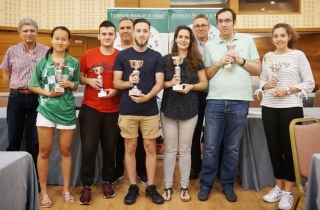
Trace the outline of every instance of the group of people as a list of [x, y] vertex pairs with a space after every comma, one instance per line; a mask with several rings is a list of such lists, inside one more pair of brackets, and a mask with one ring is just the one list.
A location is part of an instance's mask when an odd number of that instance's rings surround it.
[[[238, 201], [234, 189], [241, 137], [246, 122], [249, 106], [252, 96], [250, 73], [260, 74], [260, 88], [263, 93], [262, 106], [262, 117], [275, 178], [277, 186], [262, 198], [267, 202], [279, 202], [278, 209], [290, 209], [293, 202], [292, 188], [295, 180], [288, 125], [292, 119], [303, 117], [301, 97], [314, 89], [314, 81], [309, 63], [303, 52], [293, 48], [299, 37], [289, 24], [282, 23], [275, 25], [272, 31], [272, 40], [276, 51], [266, 53], [261, 63], [257, 49], [252, 38], [235, 32], [236, 15], [231, 8], [223, 8], [216, 13], [216, 23], [221, 35], [214, 37], [208, 35], [210, 24], [208, 18], [202, 14], [195, 16], [192, 29], [184, 25], [178, 26], [175, 31], [170, 54], [163, 56], [159, 53], [147, 47], [151, 26], [149, 20], [122, 18], [118, 27], [121, 40], [119, 45], [113, 46], [117, 35], [115, 24], [106, 20], [100, 24], [98, 37], [101, 46], [86, 51], [80, 61], [67, 54], [71, 36], [69, 30], [63, 26], [55, 27], [51, 33], [52, 49], [35, 42], [39, 25], [33, 20], [28, 18], [19, 22], [18, 31], [23, 42], [9, 48], [1, 65], [4, 73], [4, 80], [10, 89], [7, 114], [9, 146], [8, 151], [19, 151], [24, 127], [26, 122], [26, 134], [27, 150], [33, 157], [37, 168], [42, 197], [41, 202], [42, 207], [51, 207], [53, 204], [47, 192], [47, 181], [50, 153], [52, 149], [54, 128], [58, 128], [63, 178], [63, 198], [68, 205], [76, 202], [69, 188], [72, 162], [71, 149], [73, 135], [76, 124], [75, 100], [72, 91], [76, 91], [79, 84], [85, 86], [84, 95], [79, 114], [79, 121], [82, 150], [81, 177], [83, 188], [80, 194], [79, 203], [85, 205], [91, 204], [91, 187], [94, 181], [95, 159], [100, 142], [103, 153], [102, 180], [102, 193], [105, 199], [115, 197], [113, 184], [124, 177], [124, 161], [130, 184], [128, 192], [124, 199], [124, 204], [134, 204], [139, 195], [138, 178], [146, 184], [145, 195], [155, 203], [160, 204], [170, 200], [173, 195], [173, 178], [177, 152], [179, 154], [180, 186], [180, 199], [185, 202], [190, 201], [189, 188], [189, 179], [197, 179], [201, 170], [199, 200], [206, 201], [209, 197], [216, 175], [220, 170], [220, 180], [226, 199], [231, 202]], [[160, 136], [159, 125], [159, 113], [156, 96], [162, 89], [164, 90], [160, 110], [160, 117], [164, 141], [163, 169], [164, 173], [164, 190], [162, 196], [157, 190], [154, 182], [156, 167], [156, 138]], [[205, 141], [202, 161], [200, 149], [200, 139], [205, 115], [204, 137]], [[180, 66], [180, 74], [175, 71], [177, 57], [183, 60]], [[274, 67], [281, 69], [276, 78], [273, 71]], [[140, 93], [130, 94], [132, 88], [139, 89]], [[140, 75], [133, 71], [137, 63]], [[180, 84], [183, 88], [178, 90], [173, 87]], [[57, 87], [61, 88], [65, 91], [58, 91]], [[236, 46], [233, 50], [229, 45]]]

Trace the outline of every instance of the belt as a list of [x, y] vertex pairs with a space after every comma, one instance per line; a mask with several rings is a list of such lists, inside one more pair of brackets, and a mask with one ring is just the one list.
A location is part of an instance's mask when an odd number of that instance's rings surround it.
[[28, 89], [10, 89], [13, 91], [25, 94], [37, 94], [33, 92]]

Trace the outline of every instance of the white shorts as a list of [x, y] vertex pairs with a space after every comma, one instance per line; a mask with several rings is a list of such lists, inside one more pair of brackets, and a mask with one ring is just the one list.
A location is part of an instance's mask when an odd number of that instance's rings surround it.
[[74, 129], [76, 128], [76, 124], [68, 126], [62, 125], [56, 123], [51, 121], [43, 116], [43, 115], [38, 112], [37, 116], [36, 125], [36, 126], [51, 127], [56, 127], [58, 129], [67, 130]]

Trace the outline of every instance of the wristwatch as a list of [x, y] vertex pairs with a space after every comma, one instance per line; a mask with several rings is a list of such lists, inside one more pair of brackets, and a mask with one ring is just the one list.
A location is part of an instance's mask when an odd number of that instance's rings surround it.
[[243, 63], [239, 65], [241, 66], [244, 66], [246, 62], [246, 61], [243, 57], [242, 60], [243, 58]]
[[288, 95], [292, 93], [291, 90], [291, 88], [289, 87], [285, 88], [287, 89], [287, 93], [286, 94]]

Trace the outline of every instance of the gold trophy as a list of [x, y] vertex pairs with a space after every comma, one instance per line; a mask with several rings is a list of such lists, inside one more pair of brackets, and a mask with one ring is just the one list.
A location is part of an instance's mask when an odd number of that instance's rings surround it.
[[62, 71], [66, 63], [63, 61], [56, 61], [58, 62], [54, 62], [55, 70], [55, 76], [57, 83], [57, 85], [55, 87], [55, 92], [58, 93], [63, 93], [65, 91], [64, 88], [59, 86], [59, 80], [62, 79], [62, 75], [63, 73]]
[[[183, 63], [184, 57], [178, 56], [173, 56], [172, 59], [173, 59], [173, 63], [176, 65], [175, 70], [175, 75], [178, 75], [180, 79], [181, 77], [180, 78], [181, 74], [181, 69], [179, 65]], [[171, 88], [175, 91], [176, 90], [183, 90], [183, 86], [179, 83], [180, 84], [176, 84]]]
[[[140, 71], [137, 69], [142, 67], [144, 62], [143, 60], [129, 60], [129, 61], [131, 68], [134, 68], [133, 72], [134, 76], [135, 76], [139, 78]], [[129, 93], [130, 97], [132, 95], [136, 95], [141, 94], [141, 90], [139, 90], [136, 83], [134, 83], [133, 87], [130, 91], [129, 89]]]
[[98, 66], [97, 67], [93, 67], [93, 69], [94, 73], [98, 75], [97, 78], [100, 82], [101, 84], [100, 89], [100, 93], [99, 91], [98, 96], [99, 98], [103, 97], [106, 97], [107, 95], [108, 94], [104, 91], [103, 86], [103, 79], [101, 75], [104, 69], [102, 68], [104, 67]]
[[[224, 67], [224, 69], [229, 70], [234, 70], [235, 68], [234, 64], [232, 63], [228, 64], [227, 63]], [[236, 46], [237, 45], [226, 45], [228, 50], [228, 51], [235, 50]]]

